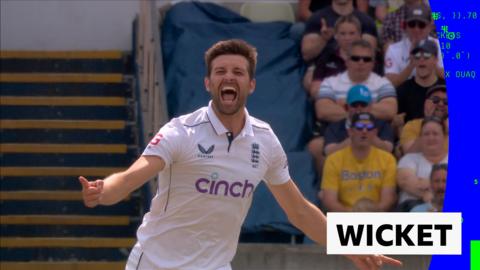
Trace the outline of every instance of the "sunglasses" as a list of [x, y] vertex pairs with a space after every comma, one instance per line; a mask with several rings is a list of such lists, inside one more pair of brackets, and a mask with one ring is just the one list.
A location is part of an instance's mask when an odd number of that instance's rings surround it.
[[354, 124], [354, 128], [359, 131], [364, 131], [362, 130], [367, 129], [367, 131], [371, 131], [371, 130], [375, 129], [375, 125], [372, 123], [368, 123], [358, 122]]
[[414, 20], [415, 21], [411, 21], [407, 22], [407, 26], [410, 28], [418, 27], [420, 29], [424, 29], [427, 25], [426, 23], [422, 21], [418, 21]]
[[440, 103], [441, 101], [444, 105], [448, 105], [448, 101], [447, 98], [441, 98], [437, 96], [434, 96], [429, 99], [433, 102], [431, 103], [434, 103], [436, 105]]
[[416, 60], [420, 60], [422, 58], [426, 60], [430, 59], [433, 55], [432, 53], [424, 52], [418, 52], [413, 55], [413, 56]]
[[352, 55], [351, 57], [350, 55], [350, 60], [354, 62], [360, 62], [358, 61], [363, 60], [363, 62], [368, 63], [373, 61], [373, 57], [367, 56], [360, 56]]

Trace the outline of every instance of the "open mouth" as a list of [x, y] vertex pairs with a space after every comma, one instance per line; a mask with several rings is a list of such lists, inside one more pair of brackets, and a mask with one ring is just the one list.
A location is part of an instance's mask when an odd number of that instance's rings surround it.
[[227, 103], [231, 103], [235, 101], [237, 97], [238, 94], [236, 88], [235, 88], [232, 86], [223, 86], [221, 89], [220, 93], [222, 101], [226, 102]]

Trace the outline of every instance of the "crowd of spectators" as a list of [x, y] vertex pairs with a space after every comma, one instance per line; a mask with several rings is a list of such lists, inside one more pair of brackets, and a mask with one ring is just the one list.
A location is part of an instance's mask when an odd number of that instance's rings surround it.
[[320, 184], [318, 194], [323, 210], [330, 211], [441, 211], [443, 206], [448, 158], [448, 103], [442, 56], [438, 41], [435, 37], [435, 28], [428, 3], [420, 0], [407, 0], [395, 10], [389, 9], [387, 0], [343, 0], [317, 1], [299, 0], [298, 17], [304, 24], [301, 46], [302, 57], [308, 67], [303, 80], [303, 85], [315, 109], [312, 138], [308, 145], [308, 149], [314, 158]]

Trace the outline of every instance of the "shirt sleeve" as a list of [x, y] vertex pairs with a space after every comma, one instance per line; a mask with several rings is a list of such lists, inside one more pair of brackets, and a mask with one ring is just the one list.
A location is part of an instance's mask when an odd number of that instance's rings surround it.
[[337, 160], [339, 160], [335, 157], [337, 156], [339, 152], [336, 153], [328, 156], [325, 162], [322, 179], [321, 188], [325, 190], [329, 190], [338, 191], [340, 182], [339, 175], [339, 164], [336, 164]]
[[411, 169], [415, 171], [416, 171], [417, 163], [417, 153], [409, 153], [411, 154], [407, 154], [401, 158], [398, 164], [397, 168], [400, 169]]
[[336, 78], [334, 77], [330, 77], [326, 79], [321, 83], [319, 90], [316, 95], [316, 100], [323, 99], [331, 99], [332, 101], [336, 101], [335, 91], [334, 90], [331, 83], [333, 78]]
[[409, 141], [415, 140], [419, 135], [419, 130], [417, 122], [417, 120], [414, 120], [407, 122], [402, 130], [400, 137], [400, 144], [404, 144]]
[[387, 162], [385, 170], [383, 182], [382, 183], [382, 187], [385, 188], [395, 187], [396, 185], [396, 161], [392, 154], [388, 154], [386, 163]]
[[176, 118], [171, 121], [162, 127], [149, 143], [142, 154], [144, 156], [157, 156], [163, 159], [165, 163], [166, 168], [179, 159], [180, 154], [181, 155], [183, 147], [182, 147], [185, 143], [185, 136], [182, 127], [183, 127]]
[[380, 101], [385, 98], [391, 97], [395, 97], [397, 96], [396, 91], [394, 87], [391, 82], [387, 79], [383, 77], [381, 77], [380, 87], [377, 89], [379, 89], [378, 92], [377, 102]]
[[271, 151], [270, 155], [268, 157], [270, 160], [269, 165], [264, 177], [267, 183], [275, 185], [283, 184], [287, 182], [291, 179], [289, 172], [288, 163], [287, 157], [280, 142], [274, 133], [272, 132], [273, 137], [271, 140], [272, 144]]
[[385, 74], [391, 73], [395, 74], [399, 74], [401, 71], [399, 63], [399, 61], [395, 55], [399, 53], [395, 51], [396, 46], [392, 45], [390, 46], [389, 46], [385, 55], [385, 61], [384, 66]]

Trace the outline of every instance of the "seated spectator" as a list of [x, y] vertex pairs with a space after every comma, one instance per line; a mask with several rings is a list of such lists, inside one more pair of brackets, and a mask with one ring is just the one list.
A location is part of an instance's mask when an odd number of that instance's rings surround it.
[[430, 186], [432, 197], [430, 201], [429, 198], [424, 198], [424, 203], [416, 206], [412, 208], [411, 212], [442, 212], [443, 208], [444, 201], [446, 188], [447, 170], [447, 164], [434, 164], [430, 176]]
[[384, 45], [384, 50], [382, 51], [387, 51], [388, 46], [401, 40], [404, 34], [403, 28], [407, 17], [407, 11], [416, 5], [421, 3], [421, 0], [404, 0], [404, 4], [394, 11], [387, 14], [383, 22], [381, 37], [381, 41]]
[[[360, 85], [356, 85], [350, 89], [347, 95], [346, 109], [348, 113], [348, 118], [342, 120], [328, 125], [325, 134], [325, 154], [328, 155], [351, 145], [351, 139], [348, 135], [347, 129], [351, 126], [351, 119], [354, 114], [366, 112], [370, 112], [371, 110], [372, 100], [370, 91], [366, 86]], [[375, 124], [378, 133], [373, 134], [372, 145], [388, 152], [392, 152], [393, 148], [393, 142], [394, 138], [392, 130], [390, 126], [387, 122], [376, 119]]]
[[361, 24], [362, 34], [362, 38], [368, 40], [375, 48], [377, 43], [377, 31], [375, 23], [369, 16], [355, 9], [351, 0], [332, 0], [332, 5], [317, 11], [311, 15], [306, 24], [306, 27], [304, 35], [302, 39], [301, 48], [303, 59], [308, 63], [315, 62], [314, 60], [322, 53], [325, 47], [334, 48], [336, 47], [336, 41], [332, 38], [334, 34], [333, 26], [339, 17], [352, 14], [357, 17]]
[[379, 23], [383, 22], [388, 12], [388, 1], [386, 0], [357, 0], [357, 8], [361, 11], [376, 19]]
[[438, 51], [437, 44], [431, 40], [422, 40], [411, 52], [411, 60], [416, 72], [413, 78], [407, 80], [397, 88], [398, 112], [402, 118], [402, 122], [407, 122], [413, 119], [419, 118], [423, 118], [424, 114], [424, 104], [426, 97], [426, 93], [429, 88], [435, 85], [445, 85], [445, 81], [437, 76], [436, 72], [436, 68], [438, 60]]
[[[434, 116], [440, 119], [443, 119], [444, 124], [446, 127], [446, 136], [448, 137], [448, 111], [447, 90], [445, 85], [435, 85], [427, 90], [426, 97], [424, 104], [424, 113], [425, 117], [430, 117]], [[399, 144], [401, 153], [412, 153], [419, 152], [421, 148], [421, 144], [419, 138], [423, 118], [412, 120], [406, 123], [401, 132]], [[445, 146], [448, 150], [448, 139], [445, 142]]]
[[430, 183], [429, 179], [433, 164], [440, 163], [448, 163], [448, 152], [445, 146], [446, 134], [446, 128], [443, 121], [436, 117], [424, 118], [422, 122], [420, 140], [420, 144], [421, 152], [415, 153], [410, 153], [401, 158], [398, 165], [397, 174], [397, 182], [400, 189], [398, 211], [406, 212], [410, 211], [413, 207], [424, 202], [424, 198], [428, 196], [430, 191]]
[[326, 160], [321, 187], [322, 187], [320, 198], [327, 211], [389, 211], [396, 201], [395, 180], [395, 159], [393, 155], [372, 145], [372, 141], [376, 134], [375, 117], [369, 113], [360, 113], [353, 115], [351, 126], [348, 130], [351, 141], [350, 146], [344, 148], [328, 156]]
[[345, 103], [347, 93], [351, 87], [358, 84], [362, 84], [369, 88], [374, 101], [371, 106], [371, 112], [376, 118], [384, 120], [391, 121], [396, 114], [397, 110], [396, 92], [390, 82], [386, 79], [372, 72], [374, 60], [374, 54], [373, 49], [369, 42], [362, 40], [358, 40], [353, 42], [349, 49], [346, 64], [348, 70], [335, 76], [326, 78], [322, 83], [315, 96], [315, 107], [316, 121], [314, 129], [314, 138], [308, 143], [308, 149], [315, 158], [317, 172], [322, 175], [323, 162], [324, 134], [329, 123], [336, 122], [346, 118], [347, 114]]
[[361, 39], [361, 27], [360, 22], [354, 15], [350, 14], [350, 15], [339, 17], [334, 26], [334, 38], [338, 45], [338, 47], [334, 49], [325, 48], [326, 53], [322, 54], [316, 59], [315, 64], [310, 67], [307, 71], [304, 78], [304, 88], [309, 91], [310, 96], [314, 97], [323, 79], [327, 77], [335, 75], [346, 70], [345, 62], [347, 58], [347, 52], [353, 41]]
[[347, 70], [335, 76], [326, 78], [322, 83], [316, 94], [316, 99], [315, 106], [317, 119], [321, 121], [334, 122], [344, 119], [347, 115], [345, 108], [345, 100], [349, 89], [353, 86], [359, 84], [363, 84], [370, 90], [372, 97], [375, 102], [372, 105], [371, 112], [376, 118], [384, 120], [391, 121], [396, 114], [397, 110], [397, 106], [396, 91], [390, 82], [386, 79], [372, 72], [374, 63], [374, 53], [373, 49], [369, 43], [363, 40], [357, 40], [352, 43], [348, 53], [348, 58], [346, 62]]
[[[419, 42], [428, 38], [434, 41], [438, 47], [437, 51], [440, 51], [438, 40], [430, 37], [429, 34], [432, 29], [431, 13], [429, 9], [424, 3], [420, 5], [417, 5], [408, 10], [405, 25], [405, 36], [400, 41], [389, 46], [386, 52], [385, 59], [385, 75], [392, 83], [396, 87], [414, 75], [415, 71], [413, 61], [411, 61], [410, 52], [417, 46]], [[438, 57], [436, 72], [439, 78], [444, 79], [443, 59], [440, 53]]]

